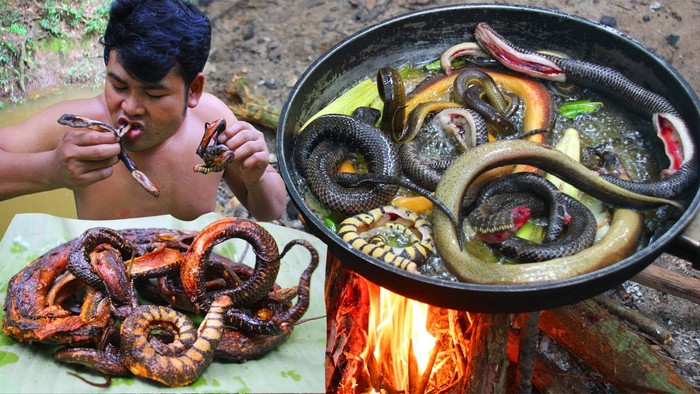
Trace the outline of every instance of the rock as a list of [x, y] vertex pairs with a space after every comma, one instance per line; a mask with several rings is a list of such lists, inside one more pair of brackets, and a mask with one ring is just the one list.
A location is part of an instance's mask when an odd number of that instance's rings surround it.
[[670, 45], [671, 45], [675, 46], [678, 42], [680, 40], [680, 36], [675, 34], [671, 34], [666, 37], [666, 42]]
[[617, 21], [615, 17], [605, 15], [600, 18], [600, 23], [606, 26], [613, 27], [613, 28], [617, 26]]

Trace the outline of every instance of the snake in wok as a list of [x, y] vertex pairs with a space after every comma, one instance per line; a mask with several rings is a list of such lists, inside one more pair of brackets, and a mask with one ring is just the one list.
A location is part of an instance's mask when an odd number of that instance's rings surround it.
[[524, 140], [501, 140], [478, 146], [463, 154], [445, 172], [436, 190], [436, 197], [445, 203], [456, 217], [461, 217], [463, 200], [478, 177], [486, 171], [503, 165], [520, 164], [531, 165], [556, 176], [584, 192], [615, 207], [611, 227], [605, 237], [590, 247], [574, 255], [537, 263], [513, 265], [498, 265], [484, 262], [466, 248], [460, 247], [450, 219], [440, 211], [433, 212], [434, 239], [437, 250], [447, 268], [461, 280], [478, 283], [524, 283], [560, 279], [592, 271], [629, 255], [636, 249], [642, 226], [642, 215], [638, 210], [655, 208], [666, 205], [682, 210], [684, 205], [677, 201], [635, 193], [609, 182], [565, 154], [552, 147]]
[[[447, 208], [427, 190], [402, 177], [396, 147], [386, 135], [374, 125], [379, 118], [379, 111], [369, 107], [359, 107], [349, 116], [338, 114], [330, 114], [319, 116], [309, 123], [296, 137], [295, 143], [294, 160], [298, 171], [308, 184], [309, 188], [319, 201], [329, 209], [351, 215], [372, 210], [389, 202], [401, 186], [418, 193], [427, 198], [439, 209], [443, 210], [446, 216], [450, 217], [457, 232], [461, 233], [461, 229]], [[337, 173], [338, 167], [351, 149], [361, 153], [367, 162], [368, 173]]]
[[487, 23], [477, 23], [474, 34], [479, 45], [507, 68], [533, 77], [551, 81], [570, 83], [588, 87], [617, 99], [633, 110], [650, 117], [657, 136], [663, 144], [666, 155], [670, 162], [670, 166], [662, 171], [660, 179], [656, 181], [640, 182], [618, 178], [607, 173], [600, 176], [610, 182], [637, 193], [658, 197], [672, 198], [677, 196], [696, 180], [698, 175], [696, 146], [688, 126], [674, 106], [664, 97], [640, 86], [618, 71], [602, 65], [595, 64], [580, 60], [538, 53], [516, 46], [495, 31]]
[[[544, 261], [572, 255], [581, 251], [593, 244], [598, 226], [595, 218], [588, 208], [577, 200], [560, 191], [549, 181], [540, 175], [529, 172], [517, 172], [494, 179], [482, 188], [467, 219], [479, 238], [492, 245], [503, 255], [522, 263]], [[533, 242], [513, 235], [514, 233], [532, 217], [547, 216], [547, 233], [541, 243]]]
[[[417, 272], [419, 264], [424, 263], [434, 252], [432, 232], [427, 221], [414, 212], [410, 210], [392, 206], [385, 206], [347, 218], [340, 223], [336, 234], [351, 246], [370, 256], [377, 258], [393, 266], [413, 272]], [[402, 236], [406, 241], [406, 246], [389, 246], [385, 238], [378, 229], [392, 230], [406, 233]]]

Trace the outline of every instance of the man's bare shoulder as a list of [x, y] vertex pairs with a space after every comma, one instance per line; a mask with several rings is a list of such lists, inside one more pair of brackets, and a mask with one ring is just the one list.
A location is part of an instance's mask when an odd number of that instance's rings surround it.
[[68, 113], [74, 114], [101, 121], [109, 122], [109, 118], [101, 95], [93, 97], [80, 99], [67, 100], [48, 106], [18, 123], [0, 128], [0, 147], [11, 150], [13, 146], [24, 147], [33, 146], [37, 150], [53, 149], [66, 130], [66, 126], [56, 123], [61, 115]]
[[198, 119], [204, 122], [210, 122], [219, 118], [225, 118], [229, 121], [233, 121], [235, 118], [229, 106], [216, 96], [205, 91], [202, 95], [198, 104], [193, 111]]

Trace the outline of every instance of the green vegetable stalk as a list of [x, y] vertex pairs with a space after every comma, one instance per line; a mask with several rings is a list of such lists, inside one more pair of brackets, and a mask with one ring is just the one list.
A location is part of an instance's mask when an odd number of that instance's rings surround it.
[[559, 110], [559, 114], [569, 119], [572, 119], [580, 115], [595, 112], [599, 108], [603, 106], [603, 102], [593, 102], [587, 99], [582, 100], [570, 101], [564, 103], [560, 105]]
[[[371, 106], [375, 108], [376, 102], [382, 103], [379, 98], [379, 94], [377, 89], [376, 82], [371, 79], [365, 79], [354, 86], [333, 101], [314, 115], [302, 125], [302, 130], [312, 121], [321, 115], [330, 114], [338, 114], [351, 115], [356, 108], [363, 106]], [[377, 109], [381, 109], [381, 106]]]

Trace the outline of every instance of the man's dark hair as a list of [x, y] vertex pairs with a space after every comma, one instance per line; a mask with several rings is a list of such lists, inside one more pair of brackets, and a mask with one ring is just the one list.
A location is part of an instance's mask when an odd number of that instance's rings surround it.
[[104, 60], [107, 65], [111, 51], [116, 50], [121, 65], [133, 77], [144, 82], [154, 82], [162, 79], [174, 66], [188, 86], [198, 73], [202, 71], [209, 55], [211, 36], [211, 27], [208, 19], [191, 1], [175, 0], [115, 0], [111, 6], [109, 20], [104, 36], [101, 41], [104, 46]]

